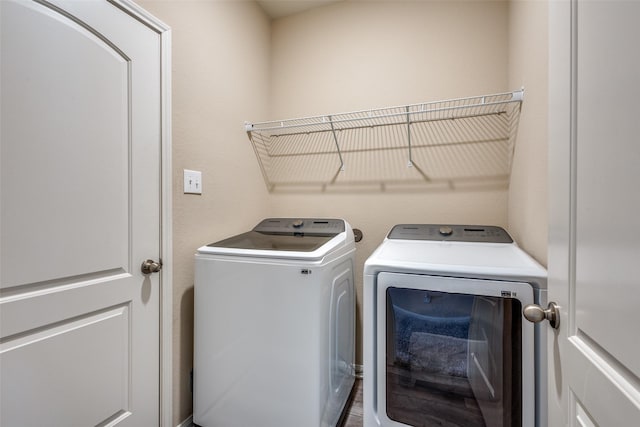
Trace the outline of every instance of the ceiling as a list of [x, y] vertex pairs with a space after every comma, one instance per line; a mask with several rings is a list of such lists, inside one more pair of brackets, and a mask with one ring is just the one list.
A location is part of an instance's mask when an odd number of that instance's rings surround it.
[[339, 1], [344, 1], [342, 0], [257, 0], [257, 1], [270, 18], [275, 19], [291, 15]]

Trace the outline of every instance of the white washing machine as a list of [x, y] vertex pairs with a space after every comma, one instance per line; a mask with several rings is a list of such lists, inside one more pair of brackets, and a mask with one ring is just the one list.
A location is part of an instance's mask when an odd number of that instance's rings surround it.
[[199, 248], [195, 257], [194, 338], [194, 424], [206, 427], [334, 427], [338, 421], [354, 383], [354, 349], [355, 321], [354, 268], [355, 245], [352, 227], [342, 219], [297, 219], [273, 218], [264, 220], [251, 231]]
[[543, 327], [529, 322], [523, 317], [523, 308], [529, 304], [546, 304], [546, 270], [517, 246], [506, 231], [498, 227], [451, 225], [402, 224], [395, 226], [364, 265], [364, 427], [385, 426], [546, 427], [546, 351]]

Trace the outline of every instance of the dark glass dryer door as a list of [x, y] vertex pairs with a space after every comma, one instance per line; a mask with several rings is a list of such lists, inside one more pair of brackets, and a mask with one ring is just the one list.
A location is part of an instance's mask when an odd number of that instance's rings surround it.
[[533, 427], [534, 417], [534, 396], [533, 325], [522, 320], [522, 306], [533, 302], [533, 289], [525, 283], [452, 278], [392, 273], [381, 273], [378, 277], [378, 337], [382, 337], [376, 362], [379, 388], [377, 397], [386, 419], [410, 426], [511, 427]]

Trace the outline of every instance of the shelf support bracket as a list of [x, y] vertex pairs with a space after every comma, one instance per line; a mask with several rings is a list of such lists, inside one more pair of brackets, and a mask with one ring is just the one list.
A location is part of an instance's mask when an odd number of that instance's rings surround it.
[[409, 157], [407, 167], [413, 167], [412, 155], [411, 138], [411, 126], [410, 115], [409, 110], [410, 112], [410, 106], [406, 106], [407, 127], [407, 131], [408, 151]]
[[340, 171], [344, 171], [344, 163], [342, 155], [337, 138], [336, 131], [333, 123], [332, 116], [329, 115], [328, 117], [333, 137], [341, 164], [339, 169]]

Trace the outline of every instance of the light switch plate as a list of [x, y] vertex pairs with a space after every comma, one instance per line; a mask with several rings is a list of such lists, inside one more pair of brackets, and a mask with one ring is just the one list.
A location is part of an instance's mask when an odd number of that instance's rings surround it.
[[184, 171], [184, 194], [202, 194], [202, 173], [199, 171], [188, 170], [186, 168]]

